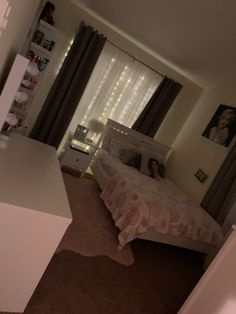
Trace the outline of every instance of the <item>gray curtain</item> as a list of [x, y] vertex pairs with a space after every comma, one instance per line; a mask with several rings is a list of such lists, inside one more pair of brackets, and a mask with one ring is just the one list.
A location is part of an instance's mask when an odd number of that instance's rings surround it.
[[201, 206], [215, 219], [222, 224], [228, 212], [229, 208], [229, 202], [232, 196], [230, 196], [231, 189], [234, 184], [236, 177], [236, 144], [234, 144], [233, 148], [232, 148], [218, 172], [201, 203]]
[[157, 89], [149, 101], [132, 127], [135, 130], [148, 136], [153, 137], [156, 133], [163, 120], [182, 87], [182, 85], [167, 77], [164, 77]]
[[230, 229], [232, 225], [236, 223], [236, 179], [235, 179], [231, 188], [228, 193], [221, 210], [217, 220], [221, 224], [223, 224], [224, 230], [226, 232]]
[[58, 147], [63, 136], [71, 120], [88, 81], [99, 56], [107, 39], [102, 35], [97, 33], [91, 26], [87, 26], [82, 22], [70, 50], [52, 87], [48, 95], [41, 111], [31, 132], [30, 137], [53, 146]]

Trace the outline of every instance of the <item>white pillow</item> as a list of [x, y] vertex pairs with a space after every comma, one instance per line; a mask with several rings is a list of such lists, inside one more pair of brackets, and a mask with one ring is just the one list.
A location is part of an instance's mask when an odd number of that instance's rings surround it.
[[[122, 150], [124, 154], [125, 151], [127, 155], [127, 156], [127, 158], [131, 157], [132, 153], [139, 153], [140, 151], [139, 146], [133, 144], [123, 140], [121, 138], [115, 137], [110, 140], [110, 142], [109, 151], [112, 156], [116, 158], [121, 159]], [[130, 156], [128, 156], [129, 155], [130, 153]]]
[[143, 143], [142, 149], [142, 153], [143, 152], [147, 154], [151, 157], [154, 156], [153, 158], [157, 159], [160, 162], [164, 164], [166, 161], [166, 159], [167, 155], [165, 151], [156, 147], [155, 148], [150, 145], [147, 143]]

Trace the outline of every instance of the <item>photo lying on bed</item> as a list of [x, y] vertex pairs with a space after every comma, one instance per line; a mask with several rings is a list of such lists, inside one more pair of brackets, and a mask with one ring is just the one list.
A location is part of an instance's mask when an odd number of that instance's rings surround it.
[[157, 179], [161, 177], [164, 178], [165, 168], [163, 164], [154, 156], [149, 155], [144, 153], [143, 155], [142, 153], [141, 167], [140, 169], [141, 173], [142, 173], [153, 178], [155, 178]]
[[163, 164], [160, 163], [157, 159], [151, 158], [148, 161], [148, 170], [149, 168], [150, 177], [154, 178], [163, 177], [164, 177], [164, 168]]

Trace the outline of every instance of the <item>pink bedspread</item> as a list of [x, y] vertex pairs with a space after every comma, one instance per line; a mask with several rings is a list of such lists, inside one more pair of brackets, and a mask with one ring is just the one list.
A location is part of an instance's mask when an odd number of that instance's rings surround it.
[[123, 175], [114, 175], [109, 181], [100, 196], [111, 213], [117, 227], [120, 230], [119, 237], [120, 248], [141, 234], [152, 228], [161, 233], [184, 237], [214, 245], [218, 245], [222, 240], [223, 236], [221, 227], [199, 206], [195, 204], [185, 196], [185, 194], [167, 179], [156, 180], [134, 171]]

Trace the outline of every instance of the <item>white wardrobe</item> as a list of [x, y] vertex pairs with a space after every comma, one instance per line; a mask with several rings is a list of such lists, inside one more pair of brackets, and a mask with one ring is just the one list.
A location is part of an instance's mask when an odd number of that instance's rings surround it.
[[10, 136], [9, 143], [6, 149], [0, 151], [0, 264], [0, 312], [23, 312], [65, 232], [72, 220], [70, 208], [55, 148], [51, 146], [41, 143], [13, 132]]
[[236, 313], [236, 227], [233, 225], [232, 231], [222, 247], [204, 274], [196, 286], [177, 314], [232, 314]]

